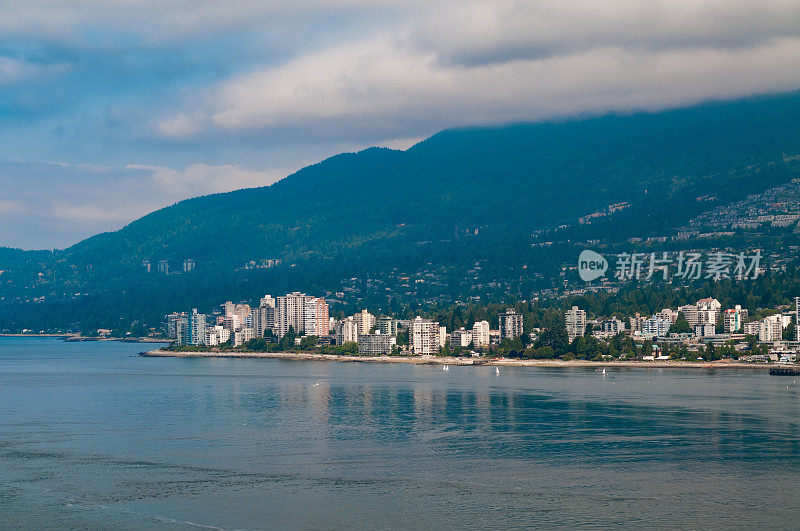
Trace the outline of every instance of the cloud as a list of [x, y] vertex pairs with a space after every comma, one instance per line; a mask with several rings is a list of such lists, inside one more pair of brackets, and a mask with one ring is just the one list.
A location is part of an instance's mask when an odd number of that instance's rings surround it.
[[777, 38], [800, 37], [800, 3], [794, 0], [777, 0], [766, 3], [756, 3], [749, 0], [650, 0], [646, 2], [635, 0], [584, 0], [580, 2], [565, 2], [558, 0], [540, 0], [529, 2], [502, 0], [491, 2], [465, 0], [455, 3], [436, 3], [431, 15], [422, 19], [411, 31], [411, 37], [418, 46], [436, 51], [444, 61], [466, 64], [481, 64], [518, 60], [538, 59], [607, 47], [658, 50], [674, 48], [737, 48], [761, 45]]
[[729, 48], [712, 46], [650, 48], [610, 45], [537, 58], [507, 60], [479, 64], [443, 62], [437, 53], [408, 46], [408, 42], [384, 37], [353, 43], [304, 56], [278, 67], [258, 71], [222, 82], [204, 104], [205, 113], [198, 113], [176, 136], [191, 136], [192, 132], [215, 130], [228, 135], [301, 130], [319, 138], [337, 131], [372, 133], [374, 140], [422, 135], [445, 127], [541, 119], [559, 115], [616, 110], [656, 109], [704, 100], [795, 89], [800, 85], [800, 72], [795, 65], [800, 53], [800, 37], [775, 38], [755, 46]]
[[40, 65], [12, 58], [0, 56], [0, 86], [14, 84], [64, 72], [68, 67], [62, 64], [46, 65]]
[[164, 167], [140, 165], [129, 165], [125, 169], [134, 170], [147, 170], [152, 172], [152, 179], [158, 189], [174, 197], [182, 197], [231, 191], [238, 189], [270, 185], [286, 175], [279, 170], [267, 172], [256, 171], [234, 165], [213, 166], [202, 164], [193, 164], [182, 170], [176, 170]]
[[76, 165], [57, 162], [22, 162], [0, 161], [0, 189], [4, 196], [15, 198], [0, 200], [0, 246], [31, 248], [49, 248], [62, 247], [97, 233], [117, 229], [150, 212], [186, 198], [247, 187], [268, 185], [284, 175], [280, 170], [257, 171], [233, 165], [214, 166], [197, 164], [178, 170], [158, 166], [132, 165], [123, 168], [86, 165]]

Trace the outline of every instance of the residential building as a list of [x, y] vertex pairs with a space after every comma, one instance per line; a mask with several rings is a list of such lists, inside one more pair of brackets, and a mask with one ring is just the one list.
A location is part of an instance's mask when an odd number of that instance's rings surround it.
[[252, 322], [256, 337], [264, 336], [267, 331], [274, 332], [275, 322], [275, 308], [268, 306], [260, 306], [252, 310]]
[[609, 334], [617, 334], [625, 331], [625, 325], [624, 321], [621, 321], [615, 317], [608, 320], [603, 321], [601, 325], [602, 332]]
[[651, 317], [644, 322], [642, 330], [642, 335], [649, 337], [663, 337], [667, 335], [671, 325], [670, 320], [656, 317]]
[[761, 328], [762, 322], [760, 321], [754, 321], [752, 322], [743, 323], [743, 331], [745, 335], [750, 335], [759, 336]]
[[398, 320], [388, 316], [383, 316], [378, 319], [378, 329], [382, 334], [391, 335], [397, 335], [398, 330], [399, 322]]
[[205, 345], [212, 346], [217, 346], [225, 343], [229, 340], [230, 336], [230, 331], [226, 329], [220, 325], [215, 325], [215, 326], [207, 328], [206, 333], [206, 340]]
[[783, 330], [791, 324], [792, 314], [776, 314], [767, 317], [762, 320], [759, 332], [759, 341], [768, 342], [782, 341], [783, 337]]
[[499, 315], [499, 328], [501, 339], [504, 338], [513, 339], [522, 335], [523, 333], [523, 316], [514, 310], [509, 308], [505, 313]]
[[192, 271], [195, 267], [195, 263], [193, 259], [189, 258], [183, 261], [183, 270], [184, 272], [188, 272]]
[[699, 313], [697, 305], [685, 305], [679, 307], [678, 311], [683, 314], [684, 317], [688, 323], [692, 328], [699, 323]]
[[419, 316], [410, 323], [409, 332], [409, 340], [411, 352], [416, 355], [431, 355], [439, 352], [440, 344], [440, 330], [439, 323], [428, 319], [423, 319]]
[[565, 324], [569, 340], [571, 342], [575, 339], [584, 335], [586, 328], [586, 314], [585, 310], [581, 310], [576, 306], [573, 307], [565, 312]]
[[453, 331], [450, 335], [450, 344], [451, 348], [458, 347], [468, 347], [473, 341], [471, 332], [466, 330], [462, 326], [462, 328]]
[[339, 345], [350, 342], [359, 342], [358, 327], [352, 316], [338, 322], [336, 328], [336, 344]]
[[710, 298], [702, 299], [697, 302], [698, 316], [698, 324], [716, 324], [718, 320], [721, 308], [720, 302], [716, 299]]
[[181, 319], [185, 319], [187, 317], [185, 312], [175, 312], [166, 316], [165, 327], [167, 338], [171, 339], [175, 339], [178, 337], [180, 324]]
[[634, 317], [629, 318], [631, 333], [640, 333], [643, 331], [644, 325], [647, 319], [646, 317], [642, 316], [637, 312]]
[[196, 309], [192, 309], [192, 310], [188, 317], [188, 334], [186, 338], [186, 345], [202, 345], [205, 343], [206, 329], [206, 315], [198, 313]]
[[329, 307], [323, 298], [306, 298], [303, 310], [303, 323], [302, 334], [305, 335], [323, 336], [329, 334]]
[[268, 294], [266, 295], [260, 299], [260, 307], [268, 307], [275, 308], [276, 304], [276, 303], [275, 299], [270, 295]]
[[375, 324], [375, 317], [365, 309], [358, 313], [353, 316], [356, 323], [358, 327], [358, 335], [364, 335], [369, 334]]
[[254, 338], [255, 336], [255, 332], [253, 328], [249, 327], [245, 327], [240, 330], [238, 330], [233, 333], [234, 341], [234, 346], [239, 346]]
[[169, 274], [169, 264], [167, 260], [160, 260], [158, 263], [158, 272], [161, 273], [165, 274]]
[[391, 353], [392, 349], [396, 344], [396, 337], [389, 334], [379, 333], [373, 334], [368, 334], [359, 336], [358, 349], [360, 355], [375, 356], [385, 355]]
[[490, 345], [490, 326], [488, 321], [480, 321], [474, 323], [472, 330], [472, 340], [475, 347], [482, 347]]
[[675, 323], [678, 317], [679, 313], [678, 311], [666, 308], [655, 314], [654, 313], [654, 317], [661, 318], [659, 319], [669, 320], [671, 324]]
[[298, 335], [302, 335], [305, 326], [304, 313], [306, 299], [310, 298], [302, 293], [294, 292], [284, 296], [280, 296], [276, 298], [275, 321], [275, 329], [277, 337], [282, 337], [291, 329]]
[[694, 328], [695, 332], [695, 336], [700, 338], [705, 337], [712, 336], [716, 334], [716, 325], [709, 323], [703, 324], [697, 324]]
[[723, 315], [723, 319], [724, 331], [727, 333], [732, 333], [741, 329], [748, 316], [748, 309], [742, 309], [740, 305], [736, 305], [734, 309], [726, 309]]

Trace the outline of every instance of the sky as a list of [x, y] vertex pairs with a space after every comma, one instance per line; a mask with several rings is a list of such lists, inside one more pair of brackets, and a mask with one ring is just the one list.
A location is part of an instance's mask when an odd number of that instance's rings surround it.
[[800, 89], [800, 0], [582, 0], [479, 1], [465, 0], [302, 0], [280, 1], [249, 0], [0, 0], [0, 246], [61, 249], [96, 233], [116, 229], [149, 212], [189, 197], [270, 184], [306, 165], [343, 151], [355, 151], [374, 145], [403, 149], [442, 129], [619, 112], [653, 111], [709, 101]]

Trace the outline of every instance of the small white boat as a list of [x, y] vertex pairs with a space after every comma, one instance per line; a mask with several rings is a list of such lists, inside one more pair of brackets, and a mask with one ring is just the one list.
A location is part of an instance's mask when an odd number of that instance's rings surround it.
[[496, 375], [499, 375], [500, 374], [499, 367], [496, 367]]
[[602, 374], [603, 375], [605, 376], [606, 372], [606, 369], [604, 368], [603, 367]]

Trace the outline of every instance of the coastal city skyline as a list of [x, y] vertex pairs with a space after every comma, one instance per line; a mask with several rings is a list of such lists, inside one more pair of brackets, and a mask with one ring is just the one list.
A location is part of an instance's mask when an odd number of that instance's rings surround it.
[[[269, 338], [275, 344], [272, 350], [298, 347], [302, 350], [368, 356], [438, 356], [552, 358], [558, 355], [549, 344], [539, 341], [561, 328], [566, 336], [565, 353], [572, 357], [586, 355], [585, 345], [576, 340], [586, 337], [607, 345], [624, 337], [642, 345], [647, 341], [647, 348], [614, 355], [596, 353], [591, 361], [606, 361], [618, 358], [645, 361], [686, 360], [690, 351], [698, 361], [705, 361], [702, 354], [714, 348], [728, 347], [718, 359], [732, 358], [748, 362], [793, 362], [797, 360], [796, 348], [800, 346], [800, 325], [797, 317], [800, 310], [800, 297], [796, 297], [790, 310], [759, 309], [752, 318], [749, 310], [739, 305], [723, 309], [718, 299], [706, 298], [674, 308], [664, 308], [650, 316], [637, 313], [630, 316], [589, 316], [586, 310], [573, 306], [561, 313], [561, 323], [550, 327], [535, 326], [525, 331], [523, 313], [510, 307], [491, 320], [476, 320], [451, 331], [432, 318], [397, 318], [393, 315], [374, 315], [365, 309], [353, 315], [338, 319], [330, 315], [330, 308], [324, 299], [296, 292], [274, 298], [268, 294], [260, 299], [258, 306], [228, 301], [208, 316], [193, 309], [189, 312], [176, 312], [166, 315], [163, 332], [175, 347], [209, 347], [220, 355], [226, 355], [218, 347], [233, 347], [245, 351], [257, 351], [266, 345], [258, 339]], [[675, 350], [669, 356], [669, 348], [678, 346], [684, 349], [680, 354]]]
[[800, 519], [800, 152], [800, 0], [525, 0], [226, 0], [3, 0], [0, 11], [0, 530], [303, 529], [794, 529]]

